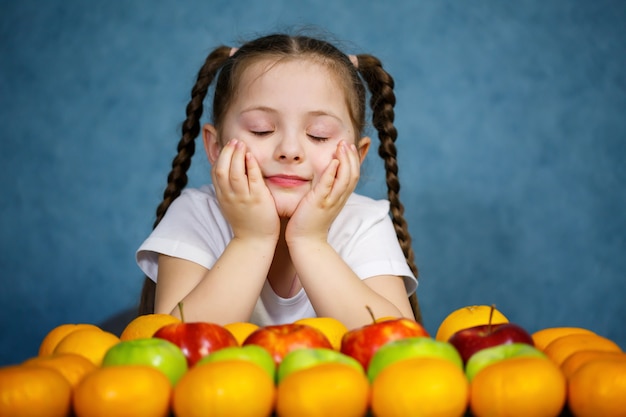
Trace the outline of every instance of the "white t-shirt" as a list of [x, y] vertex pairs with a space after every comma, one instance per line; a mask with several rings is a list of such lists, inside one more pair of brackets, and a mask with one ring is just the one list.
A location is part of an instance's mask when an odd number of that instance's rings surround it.
[[[162, 220], [136, 252], [137, 263], [143, 272], [156, 282], [158, 273], [158, 255], [163, 254], [192, 261], [210, 270], [232, 238], [232, 230], [221, 212], [212, 184], [198, 188], [184, 189], [181, 194], [171, 205]], [[389, 214], [389, 202], [385, 200], [376, 200], [353, 193], [329, 229], [328, 242], [360, 278], [365, 279], [379, 275], [394, 275], [403, 277], [408, 296], [416, 290], [417, 282], [407, 263], [400, 247]], [[315, 312], [304, 290], [300, 290], [295, 296], [286, 299], [276, 295], [266, 280], [250, 321], [261, 326], [273, 324], [289, 323], [304, 317], [316, 317]]]

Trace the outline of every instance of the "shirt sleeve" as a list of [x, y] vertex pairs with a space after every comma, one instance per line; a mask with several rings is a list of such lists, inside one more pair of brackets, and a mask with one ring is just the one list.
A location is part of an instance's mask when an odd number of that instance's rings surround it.
[[158, 256], [162, 254], [191, 261], [208, 269], [212, 267], [232, 237], [232, 231], [221, 212], [212, 192], [212, 187], [200, 189], [187, 189], [172, 203], [163, 219], [137, 250], [136, 259], [140, 269], [155, 282], [158, 274]]
[[389, 213], [389, 203], [385, 200], [374, 200], [355, 194], [348, 202], [345, 208], [335, 221], [329, 232], [329, 241], [355, 273], [362, 279], [380, 275], [393, 275], [403, 277], [408, 296], [417, 289], [417, 280], [414, 276], [408, 264], [398, 241]]

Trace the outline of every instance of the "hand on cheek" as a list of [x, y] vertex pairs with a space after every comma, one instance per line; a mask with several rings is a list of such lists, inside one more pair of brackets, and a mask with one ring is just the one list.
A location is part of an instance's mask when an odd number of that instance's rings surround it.
[[248, 150], [243, 142], [232, 139], [222, 150], [212, 169], [212, 177], [218, 200], [222, 209], [234, 232], [236, 237], [278, 237], [279, 229], [279, 219], [273, 198], [265, 183], [259, 166], [256, 160]]
[[338, 144], [338, 148], [336, 154], [339, 161], [339, 165], [332, 188], [332, 193], [337, 194], [337, 197], [352, 193], [356, 187], [360, 174], [360, 160], [357, 149], [354, 144], [349, 145], [343, 141]]
[[318, 189], [318, 195], [330, 204], [335, 204], [336, 200], [343, 204], [354, 190], [358, 182], [360, 174], [360, 161], [356, 147], [341, 141], [338, 145], [333, 158], [324, 172], [315, 188]]
[[330, 226], [343, 207], [356, 186], [359, 178], [360, 168], [360, 160], [356, 148], [342, 141], [338, 145], [334, 156], [321, 176], [310, 192], [303, 198], [289, 222], [287, 233], [290, 233], [290, 238], [309, 236], [322, 236], [325, 240]]

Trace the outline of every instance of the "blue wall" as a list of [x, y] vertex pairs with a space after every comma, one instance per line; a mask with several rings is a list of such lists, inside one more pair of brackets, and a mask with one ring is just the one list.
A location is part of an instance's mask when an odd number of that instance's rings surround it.
[[[352, 52], [370, 52], [380, 57], [397, 81], [401, 189], [421, 273], [419, 295], [427, 328], [434, 334], [440, 321], [452, 310], [468, 304], [495, 304], [512, 320], [532, 331], [549, 326], [573, 325], [587, 327], [626, 346], [626, 162], [626, 3], [621, 1], [377, 1], [141, 1], [22, 0], [0, 2], [0, 162], [2, 189], [0, 204], [0, 307], [0, 364], [17, 362], [35, 354], [45, 332], [64, 322], [101, 322], [136, 305], [143, 277], [134, 262], [134, 251], [149, 232], [178, 138], [178, 131], [196, 71], [213, 46], [287, 27], [313, 24], [328, 30]], [[359, 191], [375, 197], [384, 197], [382, 164], [373, 152], [368, 159]], [[192, 166], [192, 186], [208, 180], [208, 165], [201, 153]]]

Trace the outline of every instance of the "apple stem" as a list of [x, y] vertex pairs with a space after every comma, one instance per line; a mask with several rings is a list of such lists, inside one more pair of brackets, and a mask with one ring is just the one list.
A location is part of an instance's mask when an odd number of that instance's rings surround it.
[[496, 307], [495, 304], [492, 304], [490, 310], [488, 325], [488, 334], [491, 334], [492, 319], [493, 317], [494, 311]]
[[183, 305], [182, 301], [177, 304], [178, 306], [179, 311], [181, 320], [181, 322], [185, 322], [184, 318], [183, 309]]
[[372, 319], [372, 322], [375, 323], [376, 321], [376, 319], [372, 309], [371, 308], [371, 307], [366, 305], [365, 307], [369, 313]]

